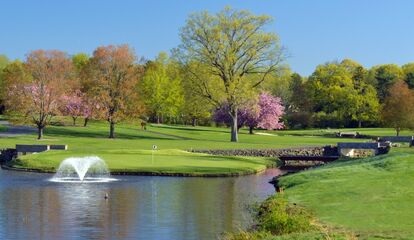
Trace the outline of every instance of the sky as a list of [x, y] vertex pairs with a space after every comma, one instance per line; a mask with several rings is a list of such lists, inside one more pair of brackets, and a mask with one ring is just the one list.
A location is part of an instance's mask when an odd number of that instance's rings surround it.
[[38, 49], [58, 49], [71, 54], [82, 52], [91, 54], [97, 46], [113, 44], [128, 44], [135, 49], [137, 55], [149, 59], [154, 58], [161, 51], [169, 51], [180, 44], [179, 33], [190, 13], [206, 10], [212, 13], [218, 12], [226, 6], [230, 6], [236, 9], [246, 9], [257, 15], [265, 14], [273, 17], [274, 21], [267, 29], [278, 34], [283, 46], [287, 48], [289, 57], [285, 60], [292, 70], [303, 75], [310, 75], [317, 65], [346, 58], [351, 58], [367, 67], [387, 63], [403, 64], [414, 61], [414, 1], [408, 0], [256, 0], [223, 1], [215, 0], [134, 0], [72, 0], [68, 1], [44, 0], [0, 0], [0, 54], [5, 54], [11, 59], [24, 59], [28, 52]]

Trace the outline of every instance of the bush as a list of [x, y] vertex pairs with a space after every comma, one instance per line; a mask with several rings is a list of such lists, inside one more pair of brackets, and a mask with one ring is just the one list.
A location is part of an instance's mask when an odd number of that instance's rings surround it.
[[266, 232], [257, 232], [239, 231], [241, 232], [233, 233], [227, 233], [220, 239], [225, 240], [254, 240], [269, 239], [271, 236], [271, 234]]
[[333, 239], [338, 240], [354, 240], [358, 238], [351, 232], [336, 228], [334, 229], [321, 224], [305, 209], [297, 205], [288, 203], [286, 196], [282, 192], [270, 197], [258, 206], [254, 208], [255, 219], [256, 225], [248, 231], [241, 231], [234, 233], [227, 233], [223, 235], [221, 239], [226, 240], [329, 240]]
[[312, 215], [305, 209], [294, 204], [289, 204], [287, 198], [282, 193], [271, 196], [267, 199], [257, 208], [256, 219], [257, 224], [255, 228], [259, 231], [268, 232], [274, 235], [280, 235], [292, 233], [296, 232], [307, 232], [316, 228], [312, 225]]

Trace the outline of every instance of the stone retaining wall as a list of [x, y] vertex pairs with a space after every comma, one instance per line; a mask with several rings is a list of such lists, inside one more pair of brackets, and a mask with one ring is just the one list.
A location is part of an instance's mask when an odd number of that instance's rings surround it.
[[284, 155], [293, 156], [337, 156], [337, 148], [334, 146], [325, 146], [323, 147], [307, 147], [301, 148], [279, 149], [213, 149], [207, 150], [197, 149], [189, 150], [189, 152], [200, 153], [204, 153], [213, 155], [236, 156], [242, 156], [265, 157], [276, 157]]

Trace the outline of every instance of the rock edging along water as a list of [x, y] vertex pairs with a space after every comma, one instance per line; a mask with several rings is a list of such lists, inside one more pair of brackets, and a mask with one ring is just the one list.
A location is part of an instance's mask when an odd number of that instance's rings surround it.
[[297, 148], [275, 149], [192, 149], [187, 151], [197, 153], [202, 153], [214, 155], [233, 156], [240, 156], [263, 157], [268, 157], [291, 156], [334, 156], [338, 155], [336, 146], [320, 146], [316, 147], [303, 147]]
[[[267, 168], [277, 167], [277, 162], [269, 164], [264, 168], [260, 170], [248, 170], [239, 172], [217, 173], [205, 173], [199, 172], [191, 173], [169, 172], [157, 172], [145, 171], [147, 172], [139, 171], [111, 171], [109, 175], [119, 175], [142, 176], [159, 176], [182, 177], [233, 177], [242, 176], [264, 172]], [[48, 170], [28, 168], [24, 168], [16, 167], [5, 165], [1, 165], [2, 170], [7, 170], [24, 172], [43, 173], [54, 174], [57, 172], [54, 170]]]

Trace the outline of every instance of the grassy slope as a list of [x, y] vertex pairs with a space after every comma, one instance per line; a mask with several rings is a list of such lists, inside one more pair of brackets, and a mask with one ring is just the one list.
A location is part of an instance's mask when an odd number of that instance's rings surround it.
[[339, 162], [320, 168], [291, 175], [281, 178], [281, 184], [286, 187], [286, 191], [291, 201], [302, 204], [312, 209], [319, 218], [324, 222], [338, 226], [342, 226], [361, 234], [362, 238], [384, 238], [388, 237], [414, 239], [414, 186], [414, 150], [405, 148], [393, 150], [389, 155], [373, 157], [369, 159]]

